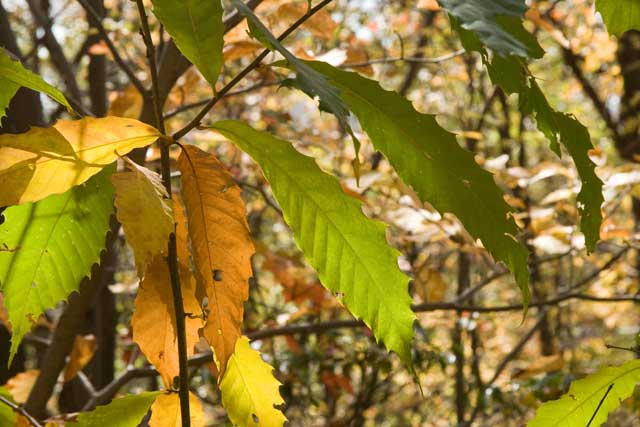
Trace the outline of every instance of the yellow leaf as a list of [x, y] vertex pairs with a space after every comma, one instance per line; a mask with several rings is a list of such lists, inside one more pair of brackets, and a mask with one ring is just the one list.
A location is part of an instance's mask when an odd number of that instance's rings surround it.
[[12, 397], [14, 402], [18, 404], [22, 404], [25, 403], [35, 383], [40, 371], [36, 369], [30, 369], [20, 373], [8, 380], [6, 387]]
[[241, 335], [240, 328], [243, 317], [243, 304], [248, 297], [248, 281], [252, 274], [250, 259], [255, 251], [246, 220], [246, 209], [240, 195], [240, 190], [224, 167], [214, 156], [195, 147], [186, 145], [177, 161], [180, 170], [183, 188], [182, 192], [186, 209], [196, 271], [196, 277], [207, 296], [209, 313], [203, 334], [215, 351], [219, 366], [219, 372], [224, 373], [226, 363], [233, 351], [237, 338]]
[[[182, 427], [179, 396], [177, 393], [169, 393], [158, 396], [151, 407], [152, 414], [149, 423], [149, 427]], [[191, 392], [189, 395], [189, 403], [191, 427], [205, 427], [205, 418], [201, 400]]]
[[234, 353], [229, 360], [227, 369], [220, 384], [222, 402], [232, 423], [240, 427], [282, 427], [287, 419], [280, 410], [276, 409], [274, 405], [280, 405], [284, 403], [279, 391], [280, 384], [272, 373], [272, 367], [262, 360], [259, 352], [250, 347], [248, 337], [242, 336], [237, 340]]
[[174, 222], [172, 208], [166, 191], [162, 184], [160, 176], [147, 168], [140, 166], [124, 157], [125, 164], [128, 170], [112, 175], [111, 180], [115, 188], [115, 204], [117, 208], [117, 217], [123, 227], [127, 239], [133, 250], [139, 277], [143, 276], [147, 266], [155, 256], [166, 253], [169, 234], [173, 232]]
[[146, 146], [154, 142], [160, 135], [157, 130], [136, 120], [116, 117], [96, 118], [87, 118], [79, 120], [61, 120], [52, 127], [46, 128], [33, 127], [28, 132], [17, 135], [5, 134], [0, 136], [0, 186], [3, 190], [0, 194], [0, 207], [37, 201], [53, 194], [63, 193], [73, 186], [81, 184], [116, 160], [119, 155], [124, 155], [134, 149]]
[[71, 352], [69, 362], [68, 362], [64, 372], [64, 381], [67, 382], [74, 378], [79, 371], [91, 360], [95, 352], [96, 346], [95, 335], [87, 335], [85, 336], [77, 335], [75, 339], [73, 348]]
[[[133, 338], [150, 362], [154, 364], [167, 388], [172, 386], [174, 377], [179, 375], [179, 361], [177, 349], [177, 340], [173, 299], [168, 265], [164, 257], [158, 256], [151, 263], [143, 280], [140, 285], [135, 301], [135, 307], [132, 319]], [[196, 296], [196, 284], [195, 279], [184, 262], [180, 262], [180, 269], [181, 287], [185, 312], [193, 315], [185, 318], [187, 344], [187, 352], [189, 356], [194, 355], [194, 346], [199, 340], [198, 330], [202, 327], [201, 312], [200, 304]], [[179, 224], [176, 230], [176, 237], [179, 256], [188, 252], [184, 217], [180, 203], [174, 202], [174, 209], [175, 217]]]

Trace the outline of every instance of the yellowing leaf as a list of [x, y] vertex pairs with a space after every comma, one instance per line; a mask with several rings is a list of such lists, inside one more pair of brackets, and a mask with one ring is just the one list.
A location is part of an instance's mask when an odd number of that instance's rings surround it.
[[192, 146], [184, 146], [178, 161], [183, 187], [183, 194], [188, 220], [188, 228], [193, 248], [193, 255], [196, 268], [196, 276], [208, 299], [209, 314], [203, 335], [214, 349], [219, 365], [220, 372], [224, 373], [226, 362], [233, 352], [236, 340], [240, 335], [240, 327], [243, 317], [243, 303], [248, 297], [248, 281], [252, 274], [250, 258], [255, 251], [246, 220], [246, 210], [240, 195], [240, 190], [222, 164], [212, 155]]
[[[149, 427], [182, 427], [179, 396], [177, 393], [169, 393], [163, 394], [157, 397], [151, 408], [152, 415], [149, 421]], [[189, 403], [191, 427], [201, 427], [205, 426], [205, 419], [202, 404], [199, 398], [194, 393], [189, 393]]]
[[0, 136], [0, 186], [3, 190], [0, 194], [0, 207], [37, 201], [53, 194], [63, 193], [72, 187], [83, 183], [119, 157], [134, 149], [146, 146], [154, 142], [160, 135], [157, 130], [136, 120], [115, 117], [89, 118], [78, 120], [61, 120], [49, 128], [34, 127], [25, 133], [17, 135], [4, 134]]
[[13, 399], [14, 403], [22, 404], [26, 402], [31, 391], [40, 372], [38, 369], [31, 369], [20, 373], [8, 380], [6, 387]]
[[[166, 387], [171, 387], [173, 380], [179, 373], [175, 313], [168, 265], [164, 257], [156, 257], [150, 265], [146, 275], [140, 285], [135, 301], [135, 310], [132, 318], [133, 338], [150, 362], [154, 364], [161, 376]], [[195, 281], [192, 275], [184, 267], [180, 266], [180, 278], [185, 313], [192, 313], [197, 316], [201, 310], [198, 301], [195, 297]], [[189, 316], [185, 318], [188, 356], [193, 355], [195, 345], [199, 340], [198, 330], [202, 325], [201, 319]]]
[[78, 335], [75, 339], [73, 348], [67, 365], [64, 372], [64, 381], [67, 382], [74, 378], [79, 371], [91, 360], [95, 352], [96, 346], [96, 340], [94, 335], [88, 335], [84, 336]]
[[169, 235], [174, 229], [174, 223], [172, 209], [167, 193], [158, 174], [125, 158], [125, 164], [128, 170], [112, 175], [111, 180], [115, 188], [115, 204], [117, 208], [117, 217], [123, 227], [126, 237], [134, 252], [137, 269], [140, 277], [144, 275], [146, 267], [155, 256], [166, 253]]
[[220, 384], [222, 402], [232, 423], [240, 427], [282, 427], [287, 418], [274, 406], [285, 403], [279, 392], [280, 383], [272, 376], [272, 367], [262, 360], [259, 352], [252, 348], [247, 337], [243, 336], [237, 340], [234, 353], [229, 360], [228, 366]]

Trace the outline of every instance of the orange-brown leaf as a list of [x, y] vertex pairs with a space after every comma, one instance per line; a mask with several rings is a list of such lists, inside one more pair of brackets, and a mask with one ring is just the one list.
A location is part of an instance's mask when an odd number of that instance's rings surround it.
[[[156, 257], [149, 266], [146, 274], [140, 285], [135, 301], [135, 307], [132, 319], [133, 338], [147, 358], [156, 368], [160, 374], [166, 387], [172, 387], [173, 378], [179, 375], [179, 370], [175, 313], [168, 265], [164, 257]], [[200, 311], [200, 306], [195, 296], [195, 280], [188, 270], [181, 264], [180, 269], [181, 287], [185, 312], [197, 315]], [[188, 357], [194, 354], [194, 345], [199, 341], [198, 331], [202, 325], [201, 319], [190, 316], [185, 318]]]
[[74, 378], [79, 371], [91, 360], [95, 352], [96, 344], [95, 335], [89, 335], [83, 336], [78, 334], [75, 339], [73, 348], [71, 352], [69, 362], [68, 362], [64, 372], [64, 381], [67, 382]]
[[182, 192], [188, 219], [188, 229], [192, 244], [197, 279], [206, 292], [209, 313], [203, 334], [213, 348], [220, 368], [220, 373], [224, 373], [227, 362], [234, 350], [236, 340], [240, 337], [240, 328], [243, 317], [243, 303], [248, 297], [248, 280], [252, 276], [251, 257], [255, 251], [246, 219], [246, 209], [240, 195], [240, 190], [222, 164], [212, 155], [192, 146], [185, 146], [178, 160], [183, 188]]
[[12, 397], [14, 402], [18, 404], [22, 404], [25, 403], [35, 383], [40, 371], [36, 369], [31, 369], [20, 373], [8, 380], [6, 387]]

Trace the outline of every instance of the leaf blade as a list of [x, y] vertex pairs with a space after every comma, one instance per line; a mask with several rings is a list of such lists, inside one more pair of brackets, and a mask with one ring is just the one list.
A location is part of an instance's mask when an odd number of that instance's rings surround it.
[[220, 388], [222, 396], [222, 402], [232, 423], [240, 427], [282, 427], [287, 419], [280, 410], [276, 409], [274, 405], [280, 405], [284, 403], [279, 391], [281, 385], [273, 376], [272, 367], [262, 360], [259, 352], [251, 348], [247, 337], [243, 336], [236, 341], [235, 350], [229, 361], [228, 367], [220, 383]]
[[[175, 377], [179, 376], [179, 362], [175, 313], [169, 268], [165, 258], [157, 255], [152, 261], [140, 285], [134, 304], [134, 311], [131, 322], [133, 330], [133, 338], [147, 358], [158, 370], [166, 388], [171, 388]], [[189, 268], [189, 259], [180, 259], [179, 271], [184, 310], [193, 315], [185, 317], [185, 331], [188, 357], [193, 355], [195, 346], [199, 340], [199, 330], [202, 326], [201, 314], [202, 310], [199, 300], [196, 296], [196, 285], [195, 278]], [[187, 241], [186, 220], [181, 203], [175, 199], [174, 204], [175, 218], [178, 225], [176, 229], [176, 239], [178, 247], [178, 254], [187, 254], [189, 250]]]
[[[164, 393], [158, 396], [151, 407], [151, 417], [149, 420], [149, 427], [182, 427], [180, 408], [181, 409], [179, 397], [178, 393]], [[199, 399], [193, 392], [189, 392], [189, 399], [190, 419], [192, 427], [203, 427], [206, 426], [202, 403]]]
[[454, 135], [439, 126], [434, 116], [417, 112], [409, 101], [397, 93], [385, 90], [376, 82], [352, 72], [342, 71], [322, 62], [309, 62], [310, 66], [329, 78], [331, 83], [339, 89], [344, 100], [357, 117], [376, 148], [384, 153], [402, 179], [416, 190], [422, 201], [431, 203], [438, 211], [454, 213], [474, 238], [479, 238], [497, 261], [503, 261], [514, 274], [526, 305], [529, 300], [527, 250], [516, 238], [519, 232], [514, 220], [510, 215], [512, 210], [503, 199], [503, 195], [490, 174], [478, 165], [470, 152], [460, 147]]
[[154, 13], [164, 26], [168, 32], [173, 38], [177, 46], [187, 59], [195, 65], [212, 87], [215, 85], [222, 66], [223, 36], [224, 31], [222, 3], [218, 0], [153, 0]]
[[177, 161], [183, 187], [182, 194], [186, 209], [189, 233], [193, 247], [193, 256], [196, 267], [196, 277], [208, 296], [210, 313], [203, 331], [203, 335], [214, 349], [219, 367], [219, 371], [223, 374], [228, 359], [233, 352], [236, 340], [241, 336], [240, 329], [243, 318], [243, 304], [248, 298], [249, 287], [248, 280], [252, 276], [251, 257], [255, 252], [246, 218], [246, 210], [240, 194], [240, 190], [224, 167], [214, 156], [195, 147], [186, 145]]
[[[71, 112], [73, 110], [62, 92], [49, 84], [39, 76], [24, 68], [20, 62], [12, 60], [5, 50], [0, 47], [0, 81], [5, 80], [13, 83], [14, 85], [26, 87], [36, 91], [44, 93], [67, 108]], [[0, 119], [4, 112], [3, 105], [0, 103]]]
[[521, 57], [541, 57], [543, 53], [534, 36], [527, 32], [522, 25], [521, 20], [528, 9], [524, 0], [496, 0], [488, 2], [483, 0], [438, 0], [441, 6], [458, 20], [464, 29], [473, 31], [484, 44], [502, 55], [517, 55]]
[[[115, 195], [116, 215], [124, 230], [127, 240], [133, 249], [139, 277], [143, 277], [146, 267], [153, 258], [166, 252], [169, 236], [174, 230], [173, 209], [168, 199], [169, 197], [158, 174], [125, 158], [123, 158], [127, 171], [115, 173], [110, 177], [115, 189]], [[144, 217], [144, 221], [139, 220]]]
[[[527, 423], [527, 427], [584, 427], [589, 421], [592, 415], [596, 414], [592, 422], [591, 426], [595, 427], [599, 426], [605, 422], [609, 413], [619, 406], [623, 400], [629, 397], [640, 380], [640, 360], [633, 360], [617, 367], [606, 367], [593, 374], [572, 383], [568, 392], [559, 399], [544, 403], [538, 409], [534, 418]], [[602, 400], [608, 387], [613, 384], [609, 394]], [[601, 399], [602, 404], [597, 413], [596, 409]]]
[[99, 118], [88, 117], [80, 120], [60, 120], [53, 127], [47, 128], [33, 127], [28, 132], [18, 135], [0, 134], [0, 185], [8, 190], [0, 193], [0, 207], [38, 201], [50, 195], [63, 193], [72, 187], [83, 183], [120, 157], [134, 149], [149, 145], [161, 136], [157, 130], [137, 120], [113, 117]]
[[145, 392], [135, 395], [128, 395], [122, 398], [114, 399], [109, 405], [99, 406], [90, 412], [83, 412], [79, 414], [76, 422], [69, 423], [70, 426], [77, 427], [103, 427], [107, 425], [111, 427], [130, 427], [137, 426], [145, 415], [154, 401], [161, 393], [159, 390], [152, 392]]
[[633, 29], [640, 30], [640, 3], [633, 0], [595, 0], [596, 10], [601, 14], [609, 33], [619, 37], [625, 32]]

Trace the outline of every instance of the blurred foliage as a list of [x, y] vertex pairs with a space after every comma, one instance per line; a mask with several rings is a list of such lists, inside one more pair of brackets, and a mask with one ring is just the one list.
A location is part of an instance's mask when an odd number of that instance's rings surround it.
[[[633, 350], [639, 329], [638, 296], [638, 247], [640, 166], [620, 157], [607, 124], [567, 61], [567, 50], [578, 57], [578, 66], [613, 118], [620, 117], [623, 78], [617, 56], [618, 40], [609, 35], [591, 0], [534, 1], [526, 15], [525, 27], [536, 35], [547, 55], [529, 66], [552, 106], [576, 116], [590, 131], [597, 176], [604, 182], [603, 223], [595, 252], [587, 256], [576, 201], [581, 182], [570, 156], [556, 156], [532, 119], [521, 114], [516, 95], [509, 96], [493, 85], [479, 55], [459, 52], [461, 41], [435, 0], [338, 0], [312, 18], [285, 43], [295, 56], [353, 69], [406, 96], [418, 111], [437, 115], [438, 124], [457, 135], [459, 142], [474, 153], [476, 161], [489, 170], [506, 194], [530, 251], [532, 309], [523, 321], [520, 292], [509, 274], [465, 231], [453, 215], [441, 215], [400, 180], [355, 121], [349, 125], [362, 145], [359, 186], [352, 171], [354, 148], [351, 137], [333, 116], [318, 111], [314, 100], [281, 84], [288, 75], [287, 69], [260, 67], [237, 90], [225, 97], [203, 121], [205, 125], [221, 119], [241, 119], [293, 142], [298, 150], [314, 157], [322, 168], [340, 177], [343, 190], [361, 201], [366, 215], [390, 223], [389, 241], [402, 252], [399, 268], [412, 277], [411, 292], [419, 311], [412, 351], [419, 387], [396, 355], [390, 356], [363, 327], [333, 329], [261, 339], [252, 344], [275, 369], [285, 403], [284, 413], [294, 426], [454, 426], [460, 406], [466, 420], [473, 416], [477, 425], [522, 426], [542, 402], [560, 397], [573, 381], [610, 364], [620, 365], [634, 356], [634, 352], [605, 347], [609, 344]], [[245, 312], [245, 334], [281, 326], [351, 319], [339, 300], [321, 287], [313, 270], [306, 264], [256, 163], [216, 133], [200, 131], [190, 133], [185, 140], [216, 154], [242, 188], [257, 252], [252, 261], [255, 274]], [[88, 56], [81, 51], [107, 56], [110, 114], [138, 118], [143, 102], [102, 43], [83, 46], [89, 30], [82, 9], [75, 1], [50, 1], [53, 29], [68, 57], [77, 57], [76, 73], [81, 89], [87, 90]], [[116, 280], [109, 288], [116, 295], [117, 331], [116, 371], [146, 365], [133, 343], [129, 326], [138, 282], [133, 254], [120, 238]], [[138, 76], [147, 83], [145, 51], [139, 36], [135, 6], [131, 2], [107, 0], [105, 27]], [[57, 87], [65, 86], [46, 49], [33, 45], [40, 37], [24, 2], [3, 1], [27, 64]], [[168, 133], [181, 129], [198, 110], [192, 104], [208, 99], [212, 89], [192, 67], [177, 82], [166, 103]], [[224, 62], [219, 83], [229, 81], [261, 51], [244, 22], [225, 35]], [[307, 10], [306, 1], [266, 0], [255, 12], [278, 35]], [[203, 367], [193, 378], [193, 391], [202, 399], [209, 426], [228, 422], [221, 406], [214, 373]], [[637, 426], [640, 397], [637, 393], [612, 415], [607, 426]], [[31, 336], [50, 337], [60, 309], [48, 312]], [[40, 351], [33, 338], [25, 342], [26, 368], [37, 368]], [[129, 383], [122, 392], [157, 387], [156, 380], [138, 379]], [[43, 96], [44, 108], [52, 120], [68, 113]], [[540, 308], [534, 304], [570, 293], [578, 295]], [[159, 166], [159, 151], [148, 150], [149, 164]], [[448, 304], [466, 293], [462, 311]], [[55, 399], [49, 408], [60, 413]], [[160, 25], [152, 19], [154, 36]], [[266, 62], [280, 59], [271, 53]], [[159, 44], [169, 41], [165, 32]], [[456, 377], [464, 379], [456, 388]]]

